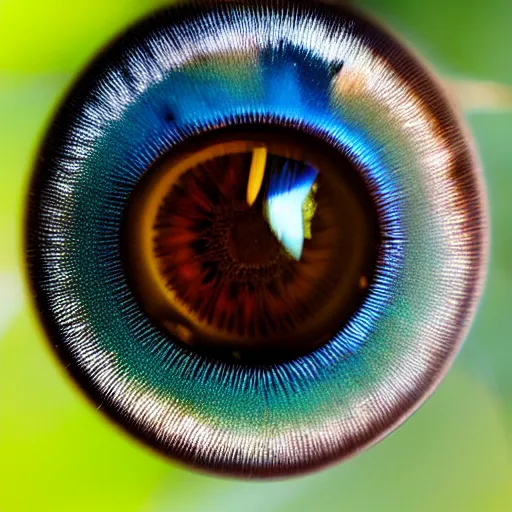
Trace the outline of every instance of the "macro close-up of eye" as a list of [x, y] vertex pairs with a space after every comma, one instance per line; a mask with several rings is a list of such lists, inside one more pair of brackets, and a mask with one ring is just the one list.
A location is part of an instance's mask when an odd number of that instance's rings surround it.
[[478, 157], [462, 118], [441, 82], [394, 36], [355, 8], [320, 2], [206, 1], [167, 7], [134, 24], [104, 49], [69, 90], [44, 136], [31, 180], [25, 224], [25, 253], [33, 300], [48, 339], [68, 371], [100, 410], [137, 438], [172, 459], [203, 471], [239, 477], [283, 477], [309, 472], [352, 456], [394, 431], [432, 393], [448, 369], [468, 331], [481, 294], [487, 259], [487, 205]]

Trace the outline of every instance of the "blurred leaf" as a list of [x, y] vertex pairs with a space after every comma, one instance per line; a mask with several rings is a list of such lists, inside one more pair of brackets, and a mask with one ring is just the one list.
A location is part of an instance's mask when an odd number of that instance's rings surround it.
[[28, 310], [24, 308], [8, 331], [0, 340], [0, 420], [0, 511], [5, 512], [31, 511], [46, 512], [69, 511], [73, 512], [108, 511], [139, 511], [148, 500], [161, 476], [169, 470], [167, 464], [123, 434], [90, 405], [74, 385], [55, 364], [55, 360]]
[[0, 47], [9, 50], [0, 52], [0, 70], [21, 73], [76, 72], [90, 60], [91, 56], [112, 38], [141, 16], [162, 5], [169, 5], [173, 1], [157, 0], [87, 0], [77, 0], [69, 2], [61, 0], [22, 0], [1, 0], [0, 5]]
[[[512, 247], [511, 213], [512, 183], [512, 146], [509, 141], [512, 130], [512, 114], [508, 114], [474, 115], [470, 117], [470, 124], [475, 137], [483, 165], [484, 175], [488, 190], [491, 225], [491, 253], [488, 277], [484, 297], [476, 320], [461, 357], [462, 361], [468, 364], [474, 373], [487, 382], [499, 395], [505, 406], [512, 410], [512, 374], [511, 370], [512, 350], [510, 331], [510, 306], [512, 302], [512, 267], [511, 263]], [[512, 424], [508, 423], [509, 441], [512, 443]]]
[[422, 1], [400, 0], [358, 0], [357, 4], [387, 23], [403, 38], [413, 43], [428, 58], [444, 71], [474, 78], [491, 80], [512, 85], [512, 67], [510, 63], [510, 45], [512, 41], [510, 28], [512, 19], [512, 3], [508, 0], [471, 1], [463, 0], [436, 0]]

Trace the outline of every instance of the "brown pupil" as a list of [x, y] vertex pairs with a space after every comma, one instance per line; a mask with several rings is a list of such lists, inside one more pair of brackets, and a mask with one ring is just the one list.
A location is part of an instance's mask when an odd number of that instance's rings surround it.
[[[377, 228], [373, 211], [368, 212], [368, 198], [361, 189], [354, 190], [336, 164], [322, 161], [307, 184], [300, 173], [312, 164], [278, 154], [270, 142], [264, 170], [258, 179], [254, 180], [254, 153], [246, 149], [250, 142], [243, 141], [239, 151], [237, 145], [206, 146], [190, 166], [179, 158], [155, 171], [154, 180], [144, 183], [130, 210], [128, 229], [137, 233], [129, 248], [129, 262], [142, 305], [158, 324], [173, 338], [197, 349], [244, 361], [281, 359], [309, 351], [332, 337], [362, 301], [375, 263]], [[294, 251], [298, 232], [301, 249], [298, 258]], [[343, 161], [347, 174], [354, 171]], [[253, 186], [252, 201], [247, 201]]]
[[260, 266], [264, 267], [276, 262], [282, 255], [282, 249], [279, 242], [271, 230], [268, 223], [263, 216], [261, 212], [254, 208], [235, 213], [233, 220], [232, 225], [229, 231], [228, 248], [230, 256], [241, 266]]

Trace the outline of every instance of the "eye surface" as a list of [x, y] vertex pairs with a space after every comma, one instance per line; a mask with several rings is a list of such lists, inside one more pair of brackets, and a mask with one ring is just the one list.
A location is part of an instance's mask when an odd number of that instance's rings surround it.
[[433, 390], [447, 370], [468, 329], [481, 292], [486, 260], [486, 205], [478, 164], [463, 126], [437, 84], [409, 52], [386, 33], [350, 10], [321, 3], [256, 2], [199, 2], [163, 10], [129, 30], [103, 52], [75, 84], [52, 123], [40, 153], [31, 188], [27, 226], [27, 261], [37, 307], [52, 344], [74, 377], [103, 411], [133, 434], [165, 454], [201, 469], [238, 476], [270, 477], [305, 472], [342, 459], [381, 439], [405, 420]]

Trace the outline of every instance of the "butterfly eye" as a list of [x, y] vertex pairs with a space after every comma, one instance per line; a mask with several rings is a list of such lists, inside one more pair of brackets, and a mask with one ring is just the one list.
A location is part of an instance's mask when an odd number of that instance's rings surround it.
[[429, 395], [446, 372], [469, 327], [481, 292], [486, 260], [486, 204], [478, 164], [464, 126], [437, 83], [400, 42], [350, 9], [319, 3], [233, 2], [201, 2], [164, 9], [130, 29], [101, 54], [74, 85], [49, 128], [34, 172], [27, 214], [27, 262], [36, 304], [50, 340], [70, 373], [111, 418], [164, 454], [204, 470], [248, 477], [284, 476], [312, 470], [356, 453], [396, 428]]

